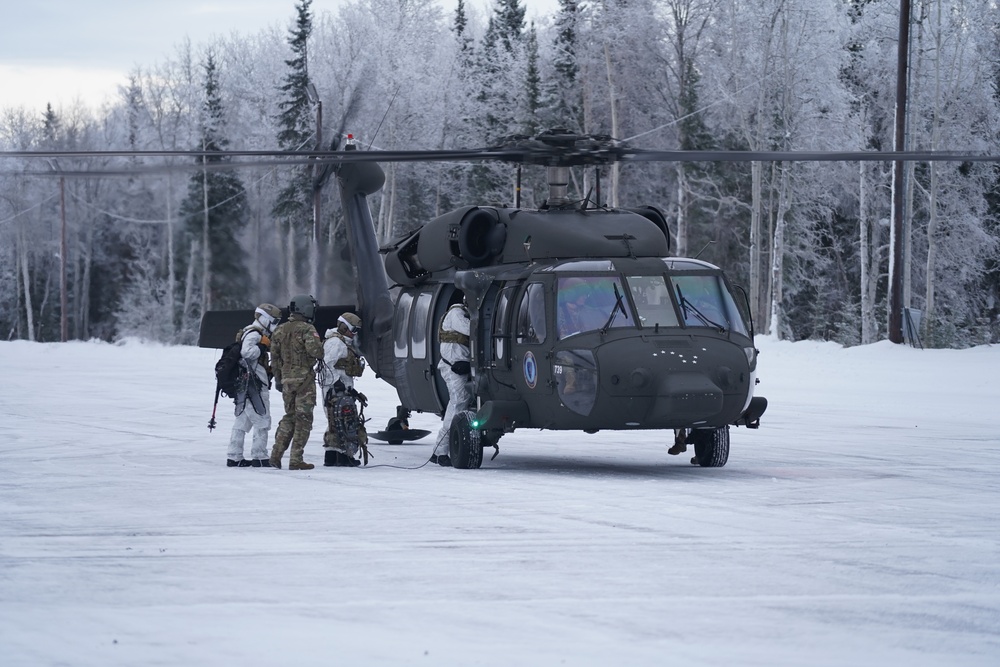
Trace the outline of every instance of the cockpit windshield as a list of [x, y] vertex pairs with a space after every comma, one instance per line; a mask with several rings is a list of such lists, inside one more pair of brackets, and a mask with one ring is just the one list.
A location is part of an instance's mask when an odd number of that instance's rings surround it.
[[621, 280], [617, 275], [577, 276], [558, 279], [557, 318], [558, 337], [562, 338], [583, 332], [626, 326], [634, 326], [633, 317], [628, 306]]
[[560, 339], [580, 333], [623, 327], [639, 327], [657, 330], [670, 327], [707, 327], [723, 333], [732, 332], [749, 336], [748, 327], [724, 281], [719, 275], [704, 272], [655, 274], [645, 275], [637, 272], [622, 279], [620, 274], [559, 277], [557, 281], [557, 305], [556, 322], [557, 334]]
[[669, 290], [663, 275], [629, 275], [627, 280], [638, 314], [638, 323], [643, 327], [655, 328], [660, 327], [679, 327], [679, 321], [671, 299]]
[[669, 277], [676, 300], [680, 307], [682, 318], [685, 326], [708, 327], [724, 331], [734, 331], [749, 336], [747, 329], [734, 300], [718, 276], [712, 275], [672, 275]]

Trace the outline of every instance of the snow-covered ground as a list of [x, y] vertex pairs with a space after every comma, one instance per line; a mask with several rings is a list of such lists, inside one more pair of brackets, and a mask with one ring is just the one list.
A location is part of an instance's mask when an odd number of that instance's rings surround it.
[[[225, 467], [232, 403], [219, 403], [219, 430], [209, 433], [216, 351], [151, 344], [0, 342], [0, 662], [4, 667], [62, 665], [698, 665], [999, 665], [1000, 661], [1000, 347], [961, 350], [917, 350], [886, 343], [847, 349], [832, 344], [779, 342], [761, 339], [760, 393], [771, 401], [760, 430], [733, 429], [730, 462], [722, 469], [703, 469], [666, 453], [671, 437], [663, 432], [560, 433], [520, 431], [501, 440], [501, 456], [472, 472], [426, 465], [433, 438], [404, 445], [373, 444], [374, 459], [366, 469], [323, 468], [320, 442], [326, 420], [319, 411], [305, 459], [318, 465], [310, 472]], [[358, 385], [370, 397], [370, 431], [382, 428], [397, 406], [393, 389], [368, 375]], [[436, 430], [441, 422], [434, 415], [413, 415], [411, 427]]]

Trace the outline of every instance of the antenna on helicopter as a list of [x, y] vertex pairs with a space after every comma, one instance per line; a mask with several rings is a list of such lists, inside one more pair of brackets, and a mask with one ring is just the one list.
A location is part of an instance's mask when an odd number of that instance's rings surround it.
[[711, 240], [703, 246], [703, 248], [694, 257], [694, 259], [698, 259], [700, 256], [708, 247], [716, 242], [715, 240]]

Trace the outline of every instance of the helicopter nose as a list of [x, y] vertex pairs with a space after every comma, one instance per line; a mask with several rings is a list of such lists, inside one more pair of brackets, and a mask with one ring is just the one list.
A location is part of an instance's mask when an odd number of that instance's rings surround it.
[[719, 413], [724, 407], [724, 392], [713, 380], [703, 373], [695, 372], [672, 372], [662, 376], [657, 386], [656, 397], [649, 410], [647, 417], [653, 421], [670, 420], [680, 420], [692, 423], [707, 419]]

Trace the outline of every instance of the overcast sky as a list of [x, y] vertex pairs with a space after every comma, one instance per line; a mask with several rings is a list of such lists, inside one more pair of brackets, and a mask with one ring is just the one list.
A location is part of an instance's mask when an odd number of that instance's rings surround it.
[[[288, 26], [295, 16], [295, 0], [0, 0], [0, 107], [22, 106], [42, 111], [48, 101], [56, 107], [78, 99], [94, 107], [125, 83], [128, 72], [135, 66], [149, 66], [168, 57], [186, 35], [195, 45], [207, 41], [214, 35], [234, 33], [251, 34], [270, 25]], [[529, 17], [554, 13], [558, 0], [525, 0]], [[313, 13], [333, 11], [347, 0], [313, 0]], [[467, 0], [467, 5], [485, 10], [493, 4], [488, 0]], [[454, 10], [455, 0], [438, 0], [447, 11]]]

